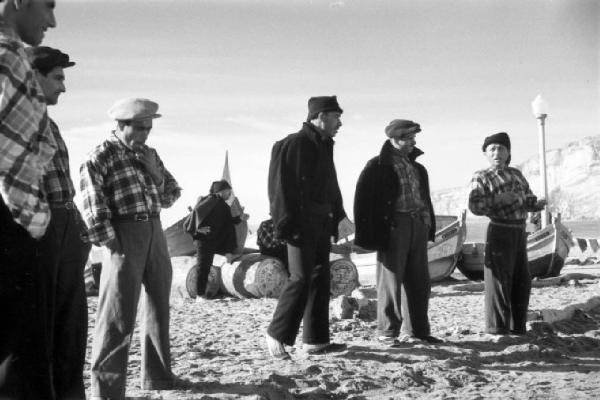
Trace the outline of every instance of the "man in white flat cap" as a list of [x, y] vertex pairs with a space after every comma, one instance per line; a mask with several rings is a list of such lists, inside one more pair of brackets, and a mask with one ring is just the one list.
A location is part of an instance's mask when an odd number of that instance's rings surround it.
[[172, 268], [159, 216], [161, 208], [170, 206], [179, 198], [181, 189], [175, 179], [164, 166], [155, 149], [145, 145], [154, 120], [159, 117], [157, 103], [142, 98], [128, 98], [117, 101], [109, 111], [109, 116], [118, 123], [108, 139], [94, 149], [81, 166], [81, 185], [84, 201], [84, 214], [89, 230], [89, 239], [93, 244], [107, 247], [111, 261], [105, 260], [100, 278], [98, 306], [91, 363], [92, 399], [125, 398], [128, 352], [134, 328], [138, 301], [143, 283], [145, 289], [141, 347], [142, 352], [141, 387], [147, 390], [169, 390], [182, 383], [171, 373], [169, 333], [169, 299], [172, 276]]
[[403, 342], [417, 342], [440, 343], [440, 339], [431, 336], [428, 314], [428, 304], [431, 288], [427, 255], [427, 241], [433, 241], [435, 233], [435, 217], [430, 196], [428, 176], [425, 166], [415, 161], [423, 152], [416, 147], [415, 135], [422, 130], [419, 124], [409, 120], [397, 119], [390, 122], [384, 130], [389, 139], [385, 141], [379, 155], [368, 161], [359, 178], [355, 194], [354, 212], [356, 228], [355, 243], [364, 248], [377, 251], [377, 289], [378, 295], [377, 326], [378, 340], [393, 346]]

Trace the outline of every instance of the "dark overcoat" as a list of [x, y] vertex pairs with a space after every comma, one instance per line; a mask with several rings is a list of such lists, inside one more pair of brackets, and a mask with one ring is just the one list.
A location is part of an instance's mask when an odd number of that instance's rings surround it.
[[[394, 223], [394, 209], [399, 189], [399, 180], [393, 167], [392, 153], [394, 149], [390, 142], [386, 141], [381, 150], [379, 155], [368, 161], [358, 180], [355, 193], [354, 212], [356, 229], [355, 238], [355, 243], [359, 246], [368, 250], [385, 251], [389, 245], [390, 231]], [[433, 241], [435, 234], [435, 216], [431, 200], [428, 177], [425, 167], [416, 161], [417, 157], [423, 154], [421, 150], [415, 147], [409, 155], [409, 159], [418, 172], [420, 181], [421, 197], [425, 201], [431, 216], [432, 224], [428, 233], [429, 240]]]
[[[216, 254], [224, 254], [232, 252], [237, 248], [237, 242], [235, 230], [235, 225], [241, 221], [239, 217], [232, 217], [230, 208], [224, 200], [219, 196], [213, 194], [200, 198], [190, 215], [191, 219], [190, 224], [193, 228], [189, 230], [194, 240], [209, 244], [214, 249]], [[210, 232], [205, 234], [198, 233], [199, 229], [203, 227], [210, 227]]]
[[[270, 212], [274, 226], [274, 233], [277, 238], [289, 241], [294, 240], [294, 236], [299, 233], [299, 228], [308, 215], [311, 207], [311, 191], [314, 187], [318, 154], [317, 147], [318, 133], [310, 123], [304, 123], [302, 129], [275, 143], [272, 149], [268, 185], [270, 205]], [[346, 216], [335, 170], [333, 172], [336, 195], [336, 199], [332, 205], [333, 220], [334, 222], [331, 235], [337, 238], [337, 225]]]

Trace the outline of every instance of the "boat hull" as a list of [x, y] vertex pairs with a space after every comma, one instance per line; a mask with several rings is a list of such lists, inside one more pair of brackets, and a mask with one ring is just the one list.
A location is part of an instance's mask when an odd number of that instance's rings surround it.
[[[570, 247], [572, 243], [572, 239], [567, 228], [558, 221], [543, 229], [531, 234], [528, 238], [527, 243], [528, 263], [530, 274], [532, 278], [541, 278], [557, 276], [559, 275], [569, 252]], [[460, 272], [470, 280], [483, 280], [484, 276], [484, 243], [468, 243], [463, 246], [457, 265]]]

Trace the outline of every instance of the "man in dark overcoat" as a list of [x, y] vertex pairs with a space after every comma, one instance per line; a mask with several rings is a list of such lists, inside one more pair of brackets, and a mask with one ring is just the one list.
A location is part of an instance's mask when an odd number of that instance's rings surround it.
[[270, 208], [276, 238], [287, 241], [289, 277], [283, 289], [266, 336], [268, 351], [275, 358], [290, 358], [283, 345], [293, 345], [302, 320], [303, 322], [303, 348], [308, 353], [319, 353], [343, 350], [346, 346], [329, 342], [329, 304], [330, 282], [329, 256], [332, 237], [346, 236], [353, 230], [353, 226], [346, 216], [343, 205], [333, 158], [333, 138], [342, 124], [340, 118], [342, 111], [335, 96], [311, 97], [308, 102], [308, 117], [301, 130], [277, 142], [273, 147], [269, 175], [269, 190]]
[[[421, 131], [420, 125], [409, 120], [392, 120], [385, 130], [388, 139], [384, 144], [379, 155], [368, 161], [359, 178], [356, 188], [354, 210], [356, 225], [355, 244], [364, 248], [377, 251], [378, 339], [392, 345], [402, 341], [413, 341], [422, 340], [433, 344], [441, 341], [431, 335], [428, 317], [428, 303], [431, 290], [427, 256], [427, 241], [433, 241], [435, 233], [435, 217], [430, 196], [428, 176], [425, 166], [415, 161], [423, 152], [416, 147], [415, 135]], [[402, 327], [402, 336], [398, 337]]]

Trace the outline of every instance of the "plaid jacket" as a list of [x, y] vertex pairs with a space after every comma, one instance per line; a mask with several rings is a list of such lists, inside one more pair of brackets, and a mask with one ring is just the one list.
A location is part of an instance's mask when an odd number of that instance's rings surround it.
[[164, 166], [156, 151], [151, 148], [145, 148], [153, 153], [158, 161], [159, 167], [162, 171], [164, 182], [162, 190], [155, 184], [150, 175], [136, 159], [134, 152], [113, 135], [90, 153], [87, 160], [81, 166], [80, 170], [83, 199], [84, 215], [89, 231], [89, 240], [95, 245], [104, 245], [116, 236], [110, 220], [115, 216], [121, 216], [139, 213], [160, 213], [162, 207], [168, 208], [179, 198], [181, 189], [175, 179]]
[[45, 169], [53, 158], [57, 145], [51, 132], [45, 104], [45, 98], [27, 60], [22, 44], [14, 32], [0, 24], [0, 193], [16, 222], [22, 226], [35, 238], [40, 238], [44, 234], [50, 219], [50, 212], [42, 188], [42, 177]]
[[[476, 215], [484, 215], [493, 219], [516, 220], [525, 220], [527, 217], [527, 212], [525, 208], [525, 196], [532, 194], [527, 181], [520, 171], [514, 167], [496, 168], [491, 167], [487, 169], [478, 171], [473, 175], [470, 186], [469, 198], [469, 209]], [[522, 201], [507, 205], [498, 206], [493, 204], [494, 196], [503, 192], [511, 192], [518, 194]]]
[[45, 170], [43, 187], [47, 196], [47, 200], [51, 203], [63, 203], [72, 201], [75, 194], [74, 186], [70, 175], [69, 156], [66, 145], [61, 135], [58, 127], [53, 120], [49, 118], [52, 135], [57, 144], [57, 150], [51, 162]]
[[401, 211], [426, 210], [425, 202], [421, 199], [420, 189], [419, 176], [415, 168], [411, 163], [408, 156], [403, 156], [394, 151], [392, 152], [393, 168], [397, 175], [399, 182], [398, 196], [396, 202], [396, 210]]

